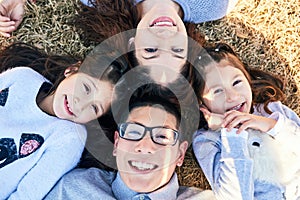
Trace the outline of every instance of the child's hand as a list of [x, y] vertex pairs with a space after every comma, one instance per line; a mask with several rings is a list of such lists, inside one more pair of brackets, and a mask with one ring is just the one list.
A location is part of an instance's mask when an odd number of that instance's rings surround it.
[[215, 130], [216, 130], [222, 127], [222, 123], [223, 123], [224, 116], [220, 114], [211, 113], [206, 107], [202, 106], [201, 105], [200, 109], [204, 115], [205, 118], [207, 122], [210, 129]]
[[[6, 37], [10, 37], [10, 33], [15, 30], [16, 30], [18, 26], [19, 26], [23, 19], [24, 11], [25, 0], [3, 0], [1, 1], [0, 2], [0, 34]], [[33, 0], [31, 0], [32, 3], [36, 2]]]
[[274, 127], [277, 121], [273, 119], [255, 115], [250, 114], [237, 111], [227, 111], [224, 116], [223, 127], [227, 128], [228, 131], [231, 131], [232, 128], [238, 128], [238, 129], [237, 133], [241, 133], [244, 129], [250, 128], [264, 132], [268, 131]]

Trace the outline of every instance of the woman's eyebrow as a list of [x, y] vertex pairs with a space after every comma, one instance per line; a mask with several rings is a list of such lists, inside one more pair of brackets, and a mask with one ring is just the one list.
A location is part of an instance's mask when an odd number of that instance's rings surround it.
[[153, 59], [159, 57], [159, 55], [153, 55], [155, 56], [146, 57], [142, 56], [142, 58], [144, 58], [146, 60]]
[[173, 58], [174, 57], [182, 59], [186, 59], [186, 56], [181, 56], [177, 54], [173, 54]]

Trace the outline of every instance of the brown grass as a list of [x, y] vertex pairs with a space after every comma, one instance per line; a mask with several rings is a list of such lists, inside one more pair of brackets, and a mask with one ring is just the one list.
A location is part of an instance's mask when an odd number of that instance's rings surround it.
[[[287, 99], [284, 103], [294, 110], [299, 116], [300, 112], [299, 100], [300, 76], [300, 0], [241, 0], [233, 11], [227, 17], [217, 21], [199, 24], [198, 29], [203, 32], [208, 40], [213, 41], [221, 41], [226, 42], [232, 45], [238, 53], [244, 62], [251, 66], [265, 70], [281, 76], [284, 79], [286, 86], [285, 92]], [[69, 24], [75, 12], [75, 6], [78, 1], [62, 0], [38, 0], [37, 5], [32, 5], [28, 4], [24, 21], [18, 30], [13, 33], [13, 37], [9, 39], [0, 37], [1, 47], [5, 47], [10, 43], [16, 41], [21, 41], [30, 43], [42, 48], [49, 52], [61, 54], [71, 54], [82, 59], [95, 45], [85, 45], [73, 26]], [[189, 150], [183, 166], [177, 170], [179, 174], [179, 179], [181, 184], [203, 188], [209, 188], [206, 179], [194, 159], [190, 149]]]

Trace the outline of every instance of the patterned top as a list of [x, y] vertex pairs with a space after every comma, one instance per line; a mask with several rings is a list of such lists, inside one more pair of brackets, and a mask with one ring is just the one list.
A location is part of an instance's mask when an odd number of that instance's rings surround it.
[[0, 189], [0, 199], [42, 199], [60, 178], [64, 174], [75, 167], [81, 156], [84, 146], [86, 138], [86, 131], [85, 127], [66, 120], [51, 116], [41, 110], [36, 103], [36, 97], [41, 88], [45, 83], [50, 83], [43, 76], [31, 69], [26, 67], [19, 67], [6, 71], [0, 74]]

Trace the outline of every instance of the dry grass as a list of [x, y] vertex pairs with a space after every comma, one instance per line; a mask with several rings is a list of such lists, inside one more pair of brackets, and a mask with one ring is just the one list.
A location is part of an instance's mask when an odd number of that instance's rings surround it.
[[[222, 41], [233, 45], [244, 62], [251, 66], [265, 70], [282, 76], [286, 84], [285, 92], [287, 99], [284, 103], [294, 110], [299, 116], [300, 112], [299, 99], [300, 73], [300, 0], [240, 0], [234, 11], [225, 18], [214, 22], [204, 23], [198, 25], [199, 30], [203, 32], [209, 41]], [[37, 5], [28, 5], [25, 18], [23, 23], [19, 29], [13, 33], [13, 37], [9, 39], [4, 38], [0, 38], [1, 47], [5, 47], [10, 43], [14, 41], [22, 41], [37, 45], [49, 52], [61, 54], [71, 54], [82, 59], [94, 46], [92, 45], [86, 46], [80, 38], [74, 27], [70, 23], [75, 10], [76, 1], [64, 0], [38, 0]], [[190, 149], [184, 164], [178, 171], [181, 184], [205, 188], [209, 187], [200, 169], [194, 159]]]

